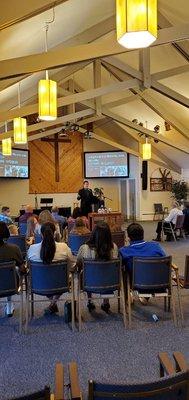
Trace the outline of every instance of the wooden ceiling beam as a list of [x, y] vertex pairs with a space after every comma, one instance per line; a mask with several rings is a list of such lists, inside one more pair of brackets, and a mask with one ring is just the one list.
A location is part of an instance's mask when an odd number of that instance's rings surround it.
[[[114, 32], [111, 38], [108, 39], [101, 42], [70, 47], [65, 47], [63, 52], [62, 50], [50, 51], [46, 53], [37, 54], [0, 61], [0, 80], [17, 77], [17, 76], [22, 75], [29, 74], [48, 69], [53, 69], [83, 61], [87, 61], [95, 59], [123, 53], [130, 51], [130, 50], [124, 48], [117, 43]], [[158, 39], [154, 42], [152, 46], [156, 46], [189, 38], [189, 24], [183, 24], [178, 26], [169, 28], [161, 29], [158, 33]]]

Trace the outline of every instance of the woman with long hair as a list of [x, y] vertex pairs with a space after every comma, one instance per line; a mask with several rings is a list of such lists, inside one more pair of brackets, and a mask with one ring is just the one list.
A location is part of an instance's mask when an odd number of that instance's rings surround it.
[[[0, 222], [0, 262], [11, 261], [15, 261], [16, 265], [22, 273], [23, 272], [25, 271], [24, 262], [20, 249], [17, 245], [6, 243], [7, 239], [10, 237], [10, 233], [8, 228], [5, 222]], [[14, 306], [10, 296], [8, 296], [7, 299], [7, 303], [5, 309], [5, 313], [8, 317], [12, 317], [14, 312]]]
[[73, 210], [72, 216], [69, 217], [67, 221], [68, 223], [68, 232], [69, 234], [71, 230], [71, 228], [72, 230], [75, 225], [76, 219], [78, 218], [82, 218], [83, 221], [85, 226], [89, 229], [89, 222], [86, 216], [82, 216], [81, 209], [79, 207], [75, 207]]
[[[39, 222], [39, 228], [37, 229], [37, 233], [40, 234], [41, 230], [41, 226], [44, 224], [49, 222], [54, 224], [55, 226], [55, 237], [57, 242], [59, 242], [61, 239], [60, 229], [59, 225], [54, 219], [52, 215], [49, 210], [43, 210], [39, 215], [38, 224]], [[36, 234], [36, 231], [35, 232]]]
[[[54, 261], [63, 261], [67, 260], [68, 264], [68, 268], [71, 268], [74, 264], [74, 260], [70, 249], [66, 243], [60, 242], [55, 242], [55, 224], [51, 222], [47, 222], [41, 226], [42, 241], [43, 242], [31, 245], [28, 251], [28, 259], [32, 261], [38, 262], [42, 262], [44, 264], [50, 264]], [[57, 300], [59, 299], [60, 295], [54, 296], [47, 296], [51, 301], [49, 307], [45, 310], [45, 314], [53, 314], [58, 312]]]
[[39, 227], [38, 221], [36, 217], [37, 216], [32, 216], [28, 218], [27, 222], [26, 239], [26, 243], [29, 245], [33, 244], [35, 241], [35, 234], [40, 234], [38, 233]]
[[82, 218], [81, 217], [77, 217], [79, 218], [76, 218], [74, 227], [73, 228], [70, 232], [70, 234], [81, 235], [85, 235], [90, 233], [90, 231], [86, 226]]
[[[108, 224], [104, 222], [99, 222], [94, 228], [92, 232], [91, 236], [88, 242], [80, 247], [77, 258], [77, 264], [80, 266], [84, 259], [94, 259], [98, 260], [105, 261], [118, 258], [118, 249], [116, 244], [112, 242], [112, 237], [110, 229]], [[101, 306], [102, 311], [108, 312], [110, 307], [109, 300], [106, 298]], [[92, 294], [88, 293], [88, 302], [87, 306], [90, 311], [95, 309], [95, 305], [91, 300], [91, 295]]]

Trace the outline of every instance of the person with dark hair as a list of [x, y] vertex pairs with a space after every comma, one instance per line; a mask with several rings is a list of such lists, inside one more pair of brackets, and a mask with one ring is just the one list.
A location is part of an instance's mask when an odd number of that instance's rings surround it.
[[11, 218], [10, 217], [10, 208], [6, 206], [3, 206], [0, 214], [0, 222], [4, 222], [8, 225], [13, 224], [13, 222]]
[[84, 180], [83, 183], [83, 188], [78, 191], [77, 200], [81, 200], [81, 202], [80, 206], [82, 215], [87, 217], [89, 212], [90, 214], [92, 211], [92, 204], [96, 203], [98, 200], [96, 196], [94, 196], [92, 191], [89, 187], [89, 182], [88, 180]]
[[[127, 228], [127, 232], [129, 243], [130, 244], [119, 249], [119, 254], [121, 255], [123, 264], [129, 273], [130, 277], [132, 277], [132, 267], [133, 257], [162, 257], [167, 255], [159, 243], [153, 242], [148, 242], [144, 240], [144, 229], [140, 224], [136, 223], [131, 223]], [[145, 299], [141, 300], [141, 302], [146, 303]]]
[[[112, 242], [112, 237], [110, 229], [107, 223], [103, 222], [97, 223], [92, 232], [91, 236], [88, 242], [80, 247], [77, 258], [77, 262], [76, 264], [80, 267], [82, 264], [84, 259], [93, 259], [105, 261], [118, 258], [118, 249], [116, 244]], [[102, 306], [101, 304], [101, 309], [106, 312], [108, 312], [110, 308], [109, 299], [104, 299]], [[87, 306], [90, 312], [91, 311], [96, 308], [93, 302], [92, 304], [91, 297], [91, 293], [88, 293], [88, 302]]]
[[[55, 242], [55, 224], [51, 222], [45, 222], [41, 227], [42, 242], [35, 244], [31, 245], [28, 251], [28, 256], [27, 254], [29, 260], [37, 262], [41, 262], [45, 264], [50, 264], [54, 261], [63, 261], [67, 260], [69, 269], [74, 265], [74, 260], [70, 249], [66, 243], [60, 242]], [[60, 295], [56, 296], [48, 296], [51, 301], [49, 307], [45, 310], [45, 314], [53, 314], [59, 312], [57, 304], [57, 300], [59, 299]]]
[[[0, 263], [7, 261], [15, 261], [16, 265], [19, 269], [20, 271], [24, 272], [24, 262], [20, 249], [17, 245], [7, 243], [6, 240], [10, 237], [10, 233], [8, 228], [5, 222], [0, 222]], [[5, 312], [8, 317], [12, 317], [14, 312], [14, 306], [10, 296], [8, 297], [7, 298], [7, 303], [5, 308]]]

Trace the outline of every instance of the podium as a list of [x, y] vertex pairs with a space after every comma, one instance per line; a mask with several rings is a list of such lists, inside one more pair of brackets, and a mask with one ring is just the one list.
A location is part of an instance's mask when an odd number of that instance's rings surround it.
[[90, 227], [90, 228], [92, 231], [97, 222], [102, 221], [106, 222], [109, 226], [112, 231], [121, 231], [121, 227], [124, 221], [124, 219], [123, 215], [119, 212], [113, 212], [109, 213], [89, 213], [88, 216]]

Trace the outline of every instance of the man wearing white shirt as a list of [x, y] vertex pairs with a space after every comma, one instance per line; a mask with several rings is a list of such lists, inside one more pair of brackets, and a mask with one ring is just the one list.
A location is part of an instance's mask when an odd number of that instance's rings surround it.
[[[164, 227], [166, 227], [166, 221], [168, 224], [168, 222], [172, 224], [172, 225], [174, 229], [175, 223], [176, 225], [177, 216], [183, 214], [181, 210], [178, 202], [176, 201], [173, 202], [173, 207], [170, 211], [169, 215], [164, 219], [165, 223], [164, 222]], [[156, 231], [157, 235], [156, 239], [154, 240], [158, 241], [161, 241], [162, 223], [162, 221], [159, 221], [157, 227]]]

